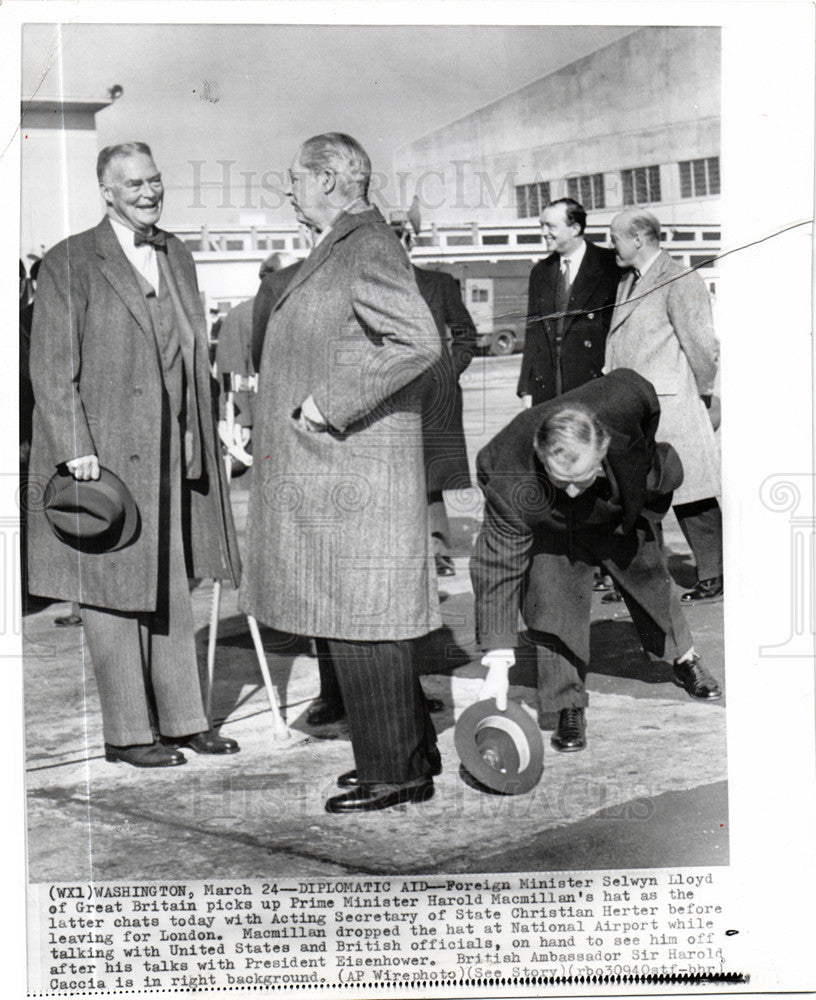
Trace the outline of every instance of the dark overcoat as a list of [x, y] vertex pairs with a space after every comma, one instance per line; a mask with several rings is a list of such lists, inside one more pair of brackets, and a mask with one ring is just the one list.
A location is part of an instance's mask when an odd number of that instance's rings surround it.
[[[30, 593], [124, 611], [152, 611], [156, 608], [158, 580], [163, 379], [158, 347], [145, 297], [109, 222], [105, 218], [98, 226], [61, 242], [44, 256], [40, 270], [31, 341], [31, 376], [35, 398], [28, 500]], [[209, 369], [206, 324], [191, 254], [181, 241], [168, 233], [166, 253], [195, 336], [194, 362], [204, 467], [202, 479], [184, 484], [183, 509], [187, 509], [190, 576], [229, 579], [237, 586], [240, 570], [237, 545], [221, 461], [216, 450], [213, 384]], [[139, 509], [141, 525], [135, 541], [118, 551], [100, 554], [82, 553], [58, 540], [49, 527], [41, 503], [43, 488], [61, 463], [90, 453], [125, 482]]]
[[[537, 632], [556, 634], [583, 662], [589, 659], [589, 618], [593, 557], [602, 551], [614, 555], [614, 574], [621, 584], [634, 615], [670, 630], [676, 609], [669, 606], [670, 581], [658, 543], [647, 522], [658, 522], [669, 508], [673, 490], [682, 482], [682, 467], [675, 452], [665, 444], [655, 445], [655, 433], [661, 414], [653, 386], [632, 370], [620, 369], [549, 402], [522, 412], [480, 451], [476, 471], [485, 497], [485, 519], [470, 563], [476, 601], [477, 638], [485, 648], [514, 648], [517, 638], [519, 609], [526, 625]], [[598, 509], [586, 503], [589, 493], [570, 501], [562, 490], [555, 490], [533, 448], [536, 431], [552, 412], [571, 402], [595, 414], [612, 438], [603, 467], [618, 489], [614, 515], [609, 521], [593, 522]], [[649, 565], [636, 558], [645, 540], [650, 542]], [[571, 569], [580, 563], [578, 574]]]
[[[603, 372], [606, 339], [610, 324], [619, 278], [621, 273], [615, 262], [614, 252], [587, 241], [583, 261], [572, 282], [567, 310], [571, 313], [564, 321], [561, 357], [562, 392], [566, 392], [600, 376]], [[550, 318], [557, 311], [556, 298], [560, 257], [556, 252], [533, 266], [529, 281], [528, 316], [520, 376], [517, 388], [518, 395], [530, 394], [534, 406], [556, 396], [556, 369], [555, 320]]]
[[255, 297], [252, 318], [252, 339], [251, 356], [255, 371], [259, 372], [267, 326], [272, 309], [301, 265], [302, 261], [298, 261], [277, 271], [270, 271], [264, 274]]
[[421, 295], [428, 305], [445, 348], [439, 360], [423, 378], [422, 397], [423, 440], [428, 493], [437, 493], [443, 490], [467, 489], [471, 484], [463, 422], [463, 401], [458, 379], [472, 359], [475, 346], [476, 331], [471, 316], [462, 301], [458, 283], [453, 276], [445, 272], [413, 267], [414, 275]]
[[[439, 358], [442, 347], [432, 316], [419, 293], [402, 245], [375, 208], [356, 213], [342, 213], [302, 264], [270, 314], [259, 371], [254, 454], [241, 599], [242, 610], [275, 627], [296, 634], [364, 641], [397, 640], [423, 635], [440, 624], [436, 578], [432, 562], [421, 435], [419, 376]], [[312, 432], [302, 429], [297, 420], [300, 405], [311, 396], [329, 425], [328, 431]]]

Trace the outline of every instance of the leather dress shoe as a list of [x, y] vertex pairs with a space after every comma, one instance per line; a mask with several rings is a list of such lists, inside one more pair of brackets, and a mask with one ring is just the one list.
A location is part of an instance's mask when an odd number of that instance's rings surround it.
[[186, 736], [172, 737], [161, 737], [161, 742], [165, 747], [174, 748], [187, 748], [198, 754], [220, 755], [237, 753], [240, 749], [237, 741], [220, 736], [215, 730], [211, 730]]
[[601, 597], [601, 602], [605, 604], [622, 602], [622, 596], [613, 582], [611, 589]]
[[311, 704], [306, 719], [307, 724], [315, 726], [326, 725], [339, 721], [344, 718], [345, 714], [344, 707], [328, 701], [322, 698], [317, 698]]
[[690, 604], [715, 598], [722, 596], [724, 591], [724, 579], [722, 575], [698, 581], [692, 590], [682, 594], [681, 599], [682, 603]]
[[596, 570], [593, 577], [593, 590], [596, 592], [605, 592], [612, 589], [613, 585], [609, 576]]
[[581, 707], [569, 707], [560, 710], [557, 730], [551, 738], [551, 744], [558, 752], [570, 752], [583, 750], [586, 746], [586, 731], [585, 710]]
[[399, 784], [361, 784], [340, 795], [329, 798], [325, 804], [326, 812], [340, 814], [356, 812], [367, 812], [380, 810], [404, 803], [426, 801], [434, 795], [434, 783], [430, 777]]
[[105, 743], [105, 759], [109, 762], [125, 762], [136, 767], [149, 768], [167, 767], [180, 765], [186, 763], [186, 757], [178, 750], [156, 742], [152, 744], [142, 744], [118, 746]]
[[[347, 789], [360, 787], [360, 782], [358, 781], [356, 768], [340, 775], [337, 780], [338, 787]], [[437, 754], [436, 758], [432, 758], [429, 762], [430, 766], [428, 772], [428, 777], [430, 778], [441, 774], [442, 768], [441, 757]]]
[[685, 689], [691, 697], [703, 700], [717, 700], [723, 695], [717, 682], [713, 677], [702, 665], [699, 655], [695, 654], [690, 660], [679, 662], [675, 661], [673, 665], [674, 677], [674, 682]]
[[453, 560], [450, 556], [440, 553], [435, 553], [435, 561], [437, 576], [444, 577], [449, 577], [455, 575], [456, 570], [454, 565]]

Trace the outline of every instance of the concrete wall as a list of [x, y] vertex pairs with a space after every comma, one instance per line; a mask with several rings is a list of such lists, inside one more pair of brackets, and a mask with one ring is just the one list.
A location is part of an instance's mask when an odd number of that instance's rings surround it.
[[22, 122], [21, 207], [21, 257], [31, 253], [39, 255], [67, 236], [95, 225], [104, 215], [104, 207], [96, 180], [96, 163], [98, 147], [94, 112], [106, 106], [108, 102], [85, 103], [80, 108], [54, 101], [33, 102], [25, 107]]
[[[586, 57], [398, 150], [393, 169], [406, 174], [408, 191], [416, 189], [428, 220], [450, 223], [456, 221], [507, 222], [516, 217], [514, 186], [539, 180], [551, 182], [553, 198], [566, 194], [565, 177], [604, 172], [608, 206], [621, 206], [620, 170], [660, 163], [663, 197], [654, 210], [668, 221], [706, 221], [719, 216], [719, 198], [679, 201], [678, 161], [719, 155], [720, 144], [720, 31], [716, 28], [643, 28]], [[599, 223], [615, 213], [609, 210]]]

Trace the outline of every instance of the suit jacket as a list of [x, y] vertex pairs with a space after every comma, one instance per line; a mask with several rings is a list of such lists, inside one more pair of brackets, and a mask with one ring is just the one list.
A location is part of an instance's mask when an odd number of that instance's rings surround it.
[[[159, 350], [147, 303], [131, 264], [126, 258], [107, 218], [96, 227], [61, 242], [44, 256], [40, 270], [31, 341], [31, 377], [35, 396], [29, 490], [29, 586], [32, 593], [124, 611], [151, 611], [156, 608], [161, 484], [162, 420], [164, 385]], [[231, 579], [237, 585], [240, 563], [226, 485], [215, 440], [215, 419], [205, 320], [190, 252], [178, 238], [168, 234], [167, 257], [194, 336], [193, 355], [204, 473], [198, 481], [185, 481], [191, 576]], [[57, 540], [37, 500], [60, 463], [92, 453], [127, 484], [140, 513], [141, 527], [135, 542], [116, 552], [99, 554], [81, 553]]]
[[[365, 641], [406, 639], [424, 634], [440, 624], [436, 578], [432, 566], [423, 462], [418, 376], [439, 359], [442, 348], [434, 320], [419, 293], [402, 246], [377, 209], [341, 214], [303, 263], [272, 310], [261, 360], [255, 412], [255, 443], [241, 599], [242, 609], [274, 627], [297, 634]], [[307, 432], [297, 424], [298, 407], [311, 395], [330, 427], [324, 432]]]
[[[610, 323], [620, 271], [615, 262], [615, 253], [587, 241], [584, 258], [571, 286], [568, 309], [582, 314], [565, 317], [561, 357], [562, 391], [566, 392], [600, 376], [603, 370], [605, 342]], [[555, 321], [547, 318], [556, 312], [556, 296], [560, 257], [556, 252], [533, 266], [529, 282], [528, 316], [521, 370], [517, 391], [518, 395], [531, 394], [534, 406], [556, 396], [556, 366]]]
[[653, 384], [660, 402], [661, 419], [657, 437], [670, 443], [680, 455], [685, 473], [683, 486], [675, 493], [674, 502], [680, 504], [713, 497], [720, 493], [719, 454], [712, 426], [701, 397], [712, 394], [717, 371], [719, 350], [713, 327], [709, 294], [697, 272], [684, 273], [681, 266], [662, 251], [639, 281], [631, 299], [629, 294], [634, 278], [631, 272], [621, 280], [607, 342], [605, 367], [608, 372], [621, 367], [634, 369]]
[[[621, 369], [549, 402], [522, 412], [481, 450], [477, 459], [477, 473], [485, 498], [485, 519], [471, 559], [471, 573], [476, 599], [477, 638], [485, 648], [513, 648], [516, 643], [519, 607], [528, 627], [546, 632], [550, 609], [539, 606], [536, 581], [527, 577], [535, 566], [549, 573], [558, 573], [558, 566], [534, 559], [541, 552], [569, 553], [571, 541], [587, 532], [628, 537], [631, 545], [637, 546], [636, 526], [645, 520], [658, 521], [668, 509], [673, 491], [682, 480], [682, 468], [672, 450], [654, 442], [661, 411], [651, 384], [631, 370]], [[617, 485], [619, 515], [602, 528], [581, 519], [586, 506], [580, 497], [570, 503], [553, 487], [533, 448], [534, 435], [549, 414], [569, 402], [594, 412], [612, 437], [605, 461]], [[558, 608], [558, 617], [589, 622], [589, 595], [574, 607]], [[562, 515], [565, 503], [571, 508], [567, 519]], [[549, 592], [559, 592], [550, 580]], [[575, 628], [580, 635], [588, 629]]]
[[[245, 375], [253, 375], [255, 370], [251, 357], [252, 326], [254, 307], [254, 299], [250, 299], [238, 304], [225, 316], [218, 333], [215, 355], [215, 365], [219, 382], [226, 373]], [[242, 390], [234, 394], [234, 406], [236, 422], [246, 427], [251, 427], [253, 423], [253, 407], [254, 393]], [[223, 419], [226, 415], [225, 402], [225, 392], [220, 395], [220, 415]]]
[[413, 273], [420, 293], [430, 309], [445, 348], [439, 360], [423, 377], [422, 394], [422, 415], [425, 467], [428, 493], [468, 488], [471, 484], [463, 423], [462, 394], [457, 380], [473, 358], [475, 348], [476, 328], [462, 300], [459, 285], [453, 276], [443, 271], [428, 270], [413, 266]]
[[299, 261], [277, 271], [267, 272], [262, 279], [255, 297], [252, 320], [252, 338], [251, 355], [255, 372], [259, 371], [267, 327], [273, 308], [293, 277], [303, 263]]

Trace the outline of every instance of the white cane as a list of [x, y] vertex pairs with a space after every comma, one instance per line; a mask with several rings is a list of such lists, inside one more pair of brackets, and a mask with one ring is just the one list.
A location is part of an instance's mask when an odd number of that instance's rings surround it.
[[[309, 737], [294, 734], [287, 726], [281, 714], [276, 691], [271, 678], [256, 619], [251, 615], [247, 615], [247, 621], [269, 701], [273, 724], [273, 738], [277, 744], [294, 744], [307, 741]], [[235, 416], [234, 411], [234, 385], [232, 372], [225, 375], [225, 410], [227, 430], [227, 453], [225, 457], [227, 485], [231, 482], [233, 456], [248, 467], [252, 465], [252, 456], [234, 441]], [[206, 711], [209, 720], [211, 708], [211, 696], [214, 674], [215, 655], [220, 609], [222, 582], [217, 578], [213, 583], [213, 591], [209, 630], [207, 659], [208, 683], [206, 702]]]

